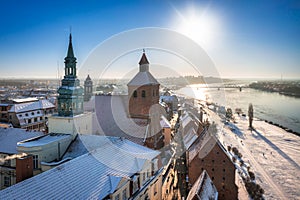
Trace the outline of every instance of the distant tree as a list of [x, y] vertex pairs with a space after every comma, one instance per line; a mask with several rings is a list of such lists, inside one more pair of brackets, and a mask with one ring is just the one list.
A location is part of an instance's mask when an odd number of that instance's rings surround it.
[[233, 147], [232, 150], [233, 153], [238, 156], [239, 152], [237, 148], [235, 147]]
[[232, 160], [235, 164], [236, 160], [236, 157], [232, 157]]
[[226, 113], [226, 119], [229, 121], [232, 119], [233, 115], [232, 109], [231, 108], [227, 108]]
[[250, 171], [248, 172], [251, 180], [255, 180], [255, 174], [252, 172]]
[[244, 165], [244, 161], [242, 160], [240, 160], [240, 166], [242, 167]]
[[231, 146], [227, 146], [228, 151], [231, 151]]
[[252, 125], [253, 119], [253, 107], [252, 103], [250, 103], [248, 108], [248, 112], [249, 124], [250, 129], [254, 128], [253, 127]]

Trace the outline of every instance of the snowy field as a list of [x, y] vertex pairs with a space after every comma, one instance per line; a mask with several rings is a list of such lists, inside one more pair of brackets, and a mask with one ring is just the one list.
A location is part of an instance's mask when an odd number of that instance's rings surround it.
[[300, 137], [286, 131], [276, 126], [271, 125], [263, 121], [256, 119], [253, 122], [254, 131], [250, 131], [248, 128], [248, 119], [245, 117], [235, 115], [236, 123], [231, 123], [224, 125], [216, 114], [211, 111], [207, 110], [212, 120], [218, 124], [220, 141], [227, 147], [229, 145], [237, 147], [242, 154], [244, 162], [250, 164], [250, 171], [254, 172], [256, 177], [256, 181], [265, 191], [264, 197], [267, 199], [300, 199], [300, 159], [299, 155], [300, 151]]

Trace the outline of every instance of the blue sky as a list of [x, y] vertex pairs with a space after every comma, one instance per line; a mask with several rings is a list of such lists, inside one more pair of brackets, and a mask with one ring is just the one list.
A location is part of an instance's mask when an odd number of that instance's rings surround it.
[[[82, 1], [38, 1], [28, 0], [24, 1], [14, 0], [7, 1], [0, 0], [0, 78], [56, 77], [58, 64], [61, 72], [64, 65], [63, 61], [66, 55], [70, 25], [72, 28], [73, 44], [79, 67], [95, 47], [111, 36], [127, 30], [146, 27], [155, 27], [166, 28], [183, 33], [200, 44], [213, 61], [220, 75], [224, 77], [237, 77], [280, 78], [281, 74], [285, 78], [300, 78], [300, 1], [281, 1], [277, 0], [259, 1], [186, 1], [167, 0], [113, 1], [109, 0], [105, 1], [94, 0]], [[197, 28], [198, 18], [201, 18], [202, 29]], [[192, 20], [196, 23], [188, 23]]]

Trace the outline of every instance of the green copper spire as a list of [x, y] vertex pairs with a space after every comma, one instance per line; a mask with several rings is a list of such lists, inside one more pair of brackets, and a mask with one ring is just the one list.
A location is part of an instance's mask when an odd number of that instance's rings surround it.
[[76, 57], [74, 57], [74, 54], [72, 44], [72, 35], [70, 34], [69, 40], [69, 44], [68, 48], [67, 57], [65, 57], [65, 75], [60, 88], [58, 90], [59, 95], [57, 99], [58, 99], [58, 115], [61, 116], [72, 116], [83, 113], [83, 89], [80, 85], [80, 81], [77, 77], [76, 68]]
[[70, 32], [69, 40], [69, 44], [68, 48], [67, 57], [65, 57], [65, 77], [67, 77], [71, 78], [71, 77], [75, 78], [77, 77], [76, 72], [76, 57], [74, 57], [74, 55], [72, 43], [72, 36]]
[[67, 57], [72, 58], [74, 57], [74, 55], [72, 43], [72, 37], [71, 32], [69, 38], [69, 43]]

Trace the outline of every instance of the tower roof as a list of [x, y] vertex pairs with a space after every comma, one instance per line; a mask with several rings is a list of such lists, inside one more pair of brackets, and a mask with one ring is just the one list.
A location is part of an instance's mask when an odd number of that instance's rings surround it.
[[149, 64], [149, 60], [148, 62], [145, 52], [143, 52], [143, 54], [139, 63], [139, 65], [148, 64]]
[[133, 86], [150, 85], [155, 85], [159, 84], [158, 82], [149, 71], [149, 62], [147, 58], [144, 49], [143, 52], [141, 59], [139, 63], [140, 67], [139, 66], [139, 71], [136, 75], [127, 85], [129, 86]]
[[86, 81], [87, 81], [91, 80], [90, 75], [89, 77], [89, 73], [86, 79]]
[[68, 48], [67, 57], [71, 57], [69, 58], [74, 57], [74, 55], [72, 43], [72, 36], [70, 32], [69, 40], [69, 44]]

